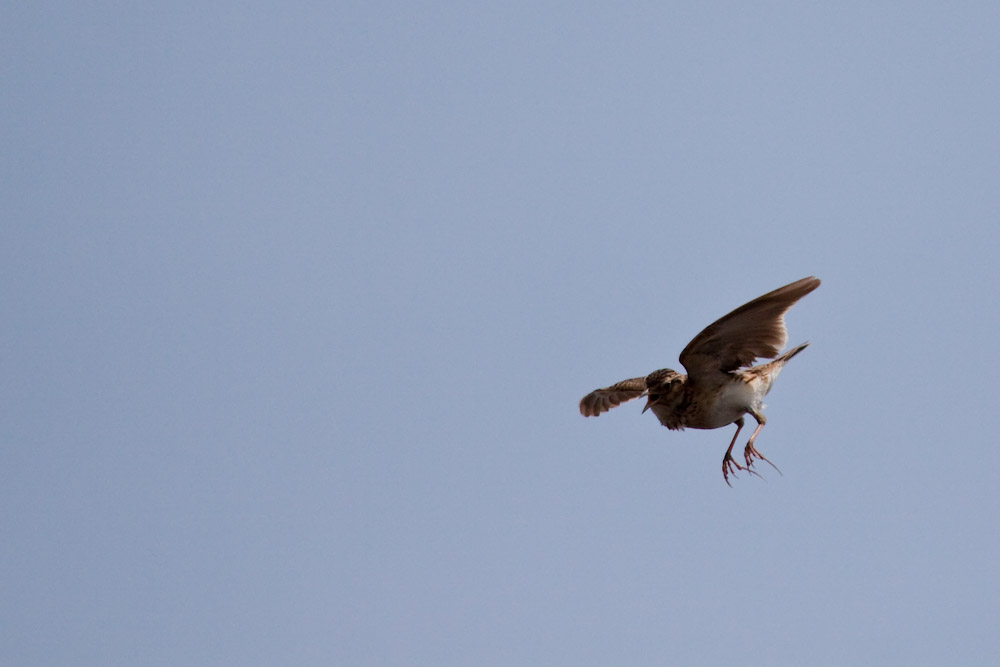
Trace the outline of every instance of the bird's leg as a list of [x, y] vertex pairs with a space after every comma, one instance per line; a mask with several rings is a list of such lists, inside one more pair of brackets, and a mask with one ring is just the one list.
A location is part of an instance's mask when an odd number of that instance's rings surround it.
[[722, 465], [722, 469], [727, 485], [731, 486], [727, 476], [731, 473], [735, 475], [736, 470], [746, 470], [752, 474], [758, 474], [748, 467], [741, 466], [732, 456], [731, 452], [741, 430], [744, 424], [744, 419], [741, 417], [733, 423], [737, 424], [737, 429], [723, 459]]
[[758, 423], [745, 448], [744, 454], [747, 469], [751, 470], [755, 458], [763, 460], [781, 474], [781, 471], [768, 459], [757, 450], [754, 446], [754, 441], [766, 422], [766, 416], [755, 410], [749, 413], [753, 416]]

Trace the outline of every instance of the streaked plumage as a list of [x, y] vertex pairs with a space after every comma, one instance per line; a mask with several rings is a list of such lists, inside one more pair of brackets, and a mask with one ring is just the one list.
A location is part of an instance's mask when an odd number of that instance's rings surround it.
[[[670, 369], [657, 370], [645, 377], [632, 378], [592, 392], [581, 400], [579, 406], [582, 416], [597, 416], [631, 399], [646, 395], [648, 401], [642, 412], [650, 409], [663, 425], [675, 431], [685, 428], [713, 429], [736, 423], [737, 429], [723, 459], [724, 480], [729, 484], [728, 475], [736, 470], [746, 470], [755, 474], [752, 466], [755, 458], [769, 462], [754, 446], [754, 441], [765, 423], [762, 400], [785, 364], [809, 344], [804, 343], [778, 356], [787, 343], [784, 314], [797, 301], [820, 285], [820, 279], [810, 276], [763, 295], [729, 313], [704, 329], [681, 352], [679, 360], [687, 371], [686, 376]], [[738, 464], [730, 453], [744, 423], [744, 414], [750, 414], [758, 423], [744, 450], [745, 466]], [[751, 366], [757, 358], [774, 360], [758, 366]]]

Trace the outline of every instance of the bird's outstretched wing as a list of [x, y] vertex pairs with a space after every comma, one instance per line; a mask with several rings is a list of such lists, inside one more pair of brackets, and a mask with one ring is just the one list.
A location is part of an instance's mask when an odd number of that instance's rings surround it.
[[624, 402], [640, 396], [647, 390], [646, 377], [640, 377], [622, 381], [608, 387], [595, 390], [588, 394], [580, 401], [579, 408], [582, 415], [586, 417], [599, 415]]
[[704, 329], [685, 347], [680, 356], [680, 361], [687, 370], [691, 381], [711, 381], [721, 373], [725, 373], [750, 365], [758, 358], [775, 358], [787, 343], [787, 333], [784, 321], [784, 313], [800, 299], [820, 285], [820, 280], [814, 277], [808, 277], [779, 288], [749, 302], [726, 315]]

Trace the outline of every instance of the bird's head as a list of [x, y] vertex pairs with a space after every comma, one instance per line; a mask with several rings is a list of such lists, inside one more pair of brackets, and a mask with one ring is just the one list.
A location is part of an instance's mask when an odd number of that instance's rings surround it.
[[646, 379], [647, 390], [641, 395], [647, 397], [647, 402], [643, 409], [643, 413], [669, 393], [674, 384], [682, 375], [671, 369], [660, 369], [648, 375]]

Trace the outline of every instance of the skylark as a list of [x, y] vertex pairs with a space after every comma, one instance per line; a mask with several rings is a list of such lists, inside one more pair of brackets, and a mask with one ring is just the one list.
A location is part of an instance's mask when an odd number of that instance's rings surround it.
[[[632, 378], [589, 393], [580, 401], [579, 408], [583, 417], [597, 416], [626, 401], [642, 396], [648, 397], [643, 412], [650, 409], [664, 426], [672, 430], [685, 428], [710, 429], [736, 424], [737, 428], [723, 459], [722, 469], [726, 483], [731, 485], [728, 476], [741, 469], [757, 475], [753, 468], [754, 460], [759, 459], [774, 465], [753, 446], [765, 422], [762, 400], [785, 364], [810, 343], [806, 342], [778, 356], [787, 343], [784, 314], [797, 301], [820, 285], [820, 279], [808, 277], [772, 291], [747, 303], [721, 318], [703, 330], [681, 352], [679, 360], [687, 371], [687, 376], [668, 369], [657, 370], [645, 377]], [[750, 414], [758, 423], [744, 450], [745, 465], [739, 464], [730, 453], [744, 424], [744, 414]], [[757, 366], [752, 365], [757, 358], [774, 360]]]

